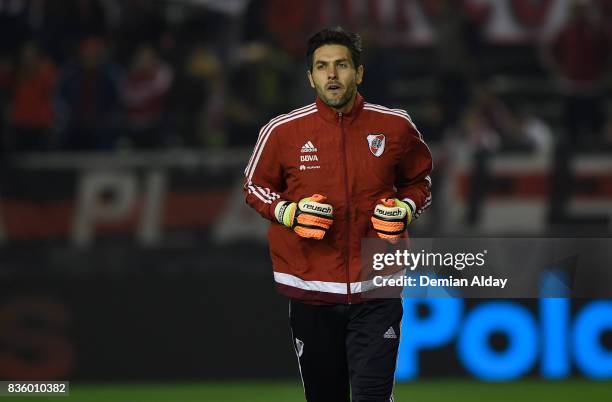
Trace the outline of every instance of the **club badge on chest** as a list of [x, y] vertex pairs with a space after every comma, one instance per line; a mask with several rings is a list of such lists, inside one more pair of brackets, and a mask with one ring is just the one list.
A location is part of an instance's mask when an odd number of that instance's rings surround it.
[[374, 156], [379, 157], [383, 154], [385, 147], [386, 139], [384, 134], [378, 134], [374, 133], [367, 135], [367, 139], [369, 146], [370, 150]]

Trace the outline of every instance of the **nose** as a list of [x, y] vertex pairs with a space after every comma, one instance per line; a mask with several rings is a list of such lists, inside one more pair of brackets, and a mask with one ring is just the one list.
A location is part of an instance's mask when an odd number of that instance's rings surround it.
[[327, 69], [328, 79], [333, 79], [337, 77], [337, 68], [335, 65], [331, 64], [332, 65], [329, 65]]

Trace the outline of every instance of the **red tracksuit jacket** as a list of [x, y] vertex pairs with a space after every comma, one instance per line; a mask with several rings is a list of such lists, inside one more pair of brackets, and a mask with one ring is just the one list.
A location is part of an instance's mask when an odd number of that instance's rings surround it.
[[[268, 235], [275, 280], [279, 293], [292, 298], [313, 303], [353, 303], [361, 301], [360, 262], [361, 241], [364, 237], [377, 238], [370, 219], [375, 206], [382, 198], [401, 198], [412, 206], [416, 218], [430, 203], [432, 157], [420, 134], [405, 111], [367, 103], [358, 93], [354, 106], [349, 113], [336, 113], [319, 99], [314, 103], [273, 119], [261, 129], [254, 151], [246, 168], [244, 189], [247, 203], [271, 222]], [[299, 236], [290, 229], [278, 223], [274, 215], [275, 206], [279, 201], [288, 200], [296, 202], [315, 193], [324, 194], [334, 209], [334, 223], [322, 240], [307, 239]]]

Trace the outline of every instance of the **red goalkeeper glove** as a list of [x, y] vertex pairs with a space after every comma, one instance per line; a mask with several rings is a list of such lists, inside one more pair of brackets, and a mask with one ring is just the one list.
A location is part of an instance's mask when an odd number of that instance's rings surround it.
[[380, 238], [386, 239], [392, 242], [396, 242], [401, 236], [411, 222], [413, 213], [412, 208], [406, 203], [398, 199], [395, 198], [391, 199], [381, 199], [381, 203], [376, 205], [371, 220], [374, 228]]
[[307, 238], [322, 239], [327, 231], [333, 223], [333, 208], [330, 204], [324, 203], [326, 197], [319, 194], [314, 194], [313, 196], [304, 198], [297, 203], [288, 201], [283, 201], [278, 203], [275, 208], [275, 215], [278, 222], [287, 227], [293, 229], [299, 236]]

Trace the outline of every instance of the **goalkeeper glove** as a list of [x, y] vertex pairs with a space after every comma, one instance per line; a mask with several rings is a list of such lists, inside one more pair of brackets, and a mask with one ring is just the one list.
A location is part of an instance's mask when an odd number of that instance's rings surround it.
[[324, 203], [326, 197], [319, 194], [314, 194], [313, 196], [304, 198], [297, 203], [288, 201], [282, 201], [277, 204], [275, 208], [275, 215], [278, 222], [289, 228], [293, 229], [299, 236], [307, 238], [322, 239], [333, 222], [333, 207], [329, 204]]
[[380, 238], [387, 239], [394, 244], [400, 237], [412, 220], [412, 208], [406, 203], [398, 199], [394, 198], [392, 199], [381, 199], [381, 203], [376, 205], [371, 220], [374, 228]]

